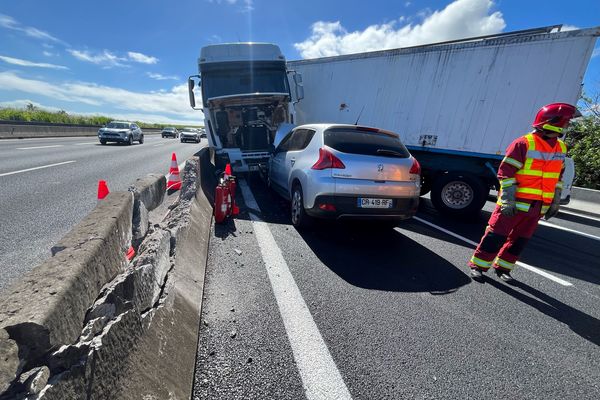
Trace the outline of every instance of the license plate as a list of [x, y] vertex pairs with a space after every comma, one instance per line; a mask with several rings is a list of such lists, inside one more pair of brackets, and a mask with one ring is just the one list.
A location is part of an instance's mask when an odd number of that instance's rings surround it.
[[357, 198], [357, 204], [359, 208], [393, 208], [393, 203], [392, 199], [365, 198]]

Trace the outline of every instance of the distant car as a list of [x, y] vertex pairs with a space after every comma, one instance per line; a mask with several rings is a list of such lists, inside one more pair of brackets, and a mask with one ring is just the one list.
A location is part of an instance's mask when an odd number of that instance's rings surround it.
[[164, 127], [161, 133], [162, 138], [170, 137], [177, 138], [179, 137], [179, 131], [174, 127]]
[[368, 127], [333, 124], [315, 124], [295, 127], [290, 131], [288, 127], [277, 132], [272, 156], [269, 161], [268, 182], [271, 187], [291, 202], [291, 217], [293, 225], [300, 228], [309, 224], [312, 217], [339, 219], [346, 218], [396, 220], [407, 219], [415, 215], [419, 203], [420, 187], [420, 165], [405, 147], [396, 133]]
[[207, 138], [206, 130], [204, 128], [200, 128], [200, 137], [203, 138]]
[[138, 141], [141, 145], [144, 141], [144, 136], [142, 131], [137, 124], [123, 121], [112, 121], [98, 131], [98, 137], [101, 144], [104, 145], [108, 142], [116, 142], [125, 143], [129, 145], [133, 144], [134, 141]]
[[197, 129], [193, 128], [184, 128], [180, 133], [180, 139], [181, 143], [186, 142], [192, 141], [198, 143], [200, 142], [200, 135]]

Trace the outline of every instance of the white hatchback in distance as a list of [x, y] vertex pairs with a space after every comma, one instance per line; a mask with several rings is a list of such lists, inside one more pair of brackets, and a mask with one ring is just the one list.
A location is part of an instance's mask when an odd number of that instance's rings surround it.
[[269, 163], [268, 182], [272, 188], [291, 202], [291, 218], [294, 226], [303, 227], [309, 224], [312, 217], [339, 219], [346, 218], [396, 220], [407, 219], [415, 215], [418, 207], [420, 191], [420, 165], [402, 143], [396, 133], [369, 127], [334, 124], [314, 124], [295, 127], [290, 131], [280, 129], [275, 138], [275, 147]]

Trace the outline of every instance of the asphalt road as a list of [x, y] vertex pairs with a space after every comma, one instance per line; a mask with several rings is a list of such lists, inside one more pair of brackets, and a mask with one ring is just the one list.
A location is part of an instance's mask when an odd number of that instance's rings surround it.
[[439, 215], [426, 198], [422, 201], [418, 217], [391, 229], [361, 224], [317, 224], [314, 228], [300, 233], [290, 225], [288, 206], [259, 181], [250, 181], [246, 192], [240, 183], [241, 216], [225, 226], [213, 226], [207, 270], [193, 399], [517, 399], [600, 399], [600, 220], [564, 214], [540, 227], [521, 258], [526, 265], [515, 270], [516, 285], [508, 285], [489, 273], [484, 284], [471, 281], [466, 263], [484, 230], [492, 204], [474, 220], [456, 220]]
[[100, 145], [95, 137], [22, 139], [18, 140], [0, 140], [0, 293], [12, 282], [37, 265], [50, 255], [49, 248], [86, 215], [97, 204], [97, 186], [100, 179], [106, 180], [111, 191], [125, 190], [137, 179], [149, 173], [168, 173], [172, 152], [176, 152], [179, 164], [199, 150], [201, 144], [182, 143], [174, 139], [163, 139], [157, 135], [146, 135], [144, 144], [129, 146], [114, 144]]

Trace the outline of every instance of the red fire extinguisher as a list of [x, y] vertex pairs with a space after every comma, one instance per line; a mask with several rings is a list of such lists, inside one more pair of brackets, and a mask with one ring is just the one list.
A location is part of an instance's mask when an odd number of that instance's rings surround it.
[[216, 188], [215, 197], [214, 214], [216, 223], [222, 223], [227, 217], [239, 214], [239, 209], [235, 203], [235, 196], [236, 184], [235, 177], [231, 175], [231, 167], [228, 163], [224, 172]]

